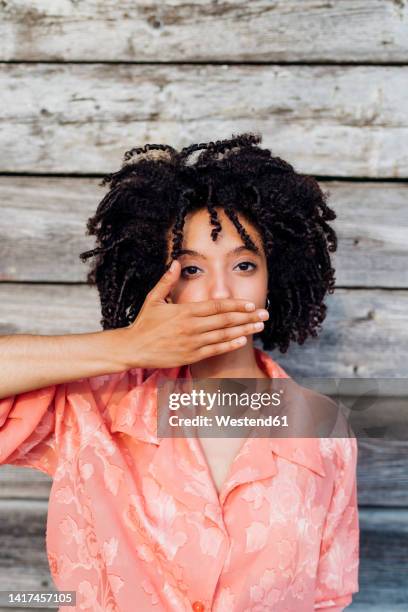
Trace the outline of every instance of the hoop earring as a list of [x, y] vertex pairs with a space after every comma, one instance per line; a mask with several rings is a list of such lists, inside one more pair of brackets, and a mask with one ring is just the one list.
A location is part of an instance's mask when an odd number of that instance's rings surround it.
[[269, 297], [267, 297], [265, 309], [266, 308], [268, 311], [270, 307], [270, 302]]

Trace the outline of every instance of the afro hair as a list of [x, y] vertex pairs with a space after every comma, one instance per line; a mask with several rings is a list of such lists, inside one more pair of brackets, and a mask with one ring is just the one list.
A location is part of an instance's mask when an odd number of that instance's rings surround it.
[[[89, 285], [96, 285], [100, 296], [103, 330], [127, 326], [135, 320], [148, 292], [153, 288], [182, 247], [184, 221], [187, 213], [206, 207], [213, 227], [211, 237], [215, 241], [222, 228], [215, 207], [221, 207], [235, 226], [245, 245], [250, 248], [255, 245], [239, 221], [238, 213], [255, 226], [262, 238], [268, 271], [269, 318], [258, 335], [266, 351], [277, 347], [284, 354], [292, 341], [302, 345], [309, 335], [316, 336], [326, 314], [325, 295], [334, 291], [334, 270], [331, 266], [330, 253], [337, 249], [337, 236], [327, 222], [336, 218], [336, 214], [327, 204], [328, 192], [324, 194], [314, 177], [300, 174], [287, 162], [258, 145], [262, 139], [261, 134], [243, 133], [229, 139], [191, 145], [178, 150], [166, 144], [148, 144], [125, 152], [121, 169], [104, 177], [100, 185], [109, 184], [109, 190], [99, 204], [95, 213], [87, 222], [87, 234], [96, 236], [96, 248], [78, 255], [83, 260], [96, 257], [86, 279]], [[172, 251], [169, 259], [167, 235], [172, 230]], [[194, 152], [199, 152], [194, 161]]]

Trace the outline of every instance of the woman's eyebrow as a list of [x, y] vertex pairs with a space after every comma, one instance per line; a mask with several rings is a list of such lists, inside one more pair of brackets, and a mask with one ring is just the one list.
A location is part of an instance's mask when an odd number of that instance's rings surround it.
[[[233, 249], [227, 253], [227, 256], [232, 255], [236, 255], [244, 251], [248, 251], [260, 256], [260, 253], [258, 247], [247, 247], [242, 245]], [[181, 249], [178, 255], [189, 255], [199, 257], [203, 259], [206, 259], [205, 255], [197, 251], [190, 249]]]

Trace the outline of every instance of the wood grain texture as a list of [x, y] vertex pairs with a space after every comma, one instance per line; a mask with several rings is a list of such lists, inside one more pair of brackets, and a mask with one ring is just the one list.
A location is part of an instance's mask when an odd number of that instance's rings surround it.
[[167, 143], [177, 148], [197, 142], [226, 138], [244, 131], [262, 132], [264, 145], [293, 164], [298, 171], [320, 175], [401, 178], [408, 178], [408, 150], [405, 145], [408, 135], [408, 66], [212, 65], [40, 64], [4, 64], [0, 72], [0, 97], [1, 119], [0, 146], [8, 154], [1, 157], [0, 172], [59, 173], [87, 174], [109, 172], [119, 167], [125, 149], [147, 143]]
[[358, 600], [364, 604], [383, 602], [384, 610], [389, 610], [388, 606], [397, 605], [408, 602], [408, 561], [406, 552], [408, 545], [408, 509], [391, 510], [379, 508], [367, 508], [359, 510], [359, 517], [361, 533], [360, 538], [360, 564], [359, 579], [361, 587]]
[[34, 500], [9, 500], [3, 499], [0, 505], [0, 529], [2, 545], [0, 551], [0, 590], [8, 590], [12, 586], [12, 590], [28, 590], [33, 589], [40, 590], [55, 589], [54, 585], [49, 573], [48, 561], [45, 549], [45, 533], [47, 510], [47, 502]]
[[13, 465], [6, 464], [0, 466], [0, 500], [10, 498], [28, 500], [26, 499], [48, 500], [52, 483], [52, 478], [46, 474], [38, 470], [30, 468], [17, 467]]
[[[86, 281], [87, 265], [80, 261], [79, 253], [94, 247], [94, 238], [86, 235], [86, 222], [108, 189], [99, 185], [101, 179], [45, 177], [0, 176], [0, 197], [2, 216], [0, 227], [0, 281], [82, 283]], [[406, 265], [408, 254], [408, 244], [406, 237], [408, 222], [408, 184], [399, 183], [323, 181], [319, 182], [323, 191], [329, 192], [328, 202], [338, 215], [332, 226], [338, 234], [338, 249], [333, 258], [333, 264], [336, 270], [336, 285], [343, 287], [365, 287], [408, 288]]]
[[303, 62], [406, 62], [408, 47], [408, 15], [406, 1], [399, 0], [343, 0], [339, 1], [293, 0], [228, 0], [223, 2], [195, 0], [187, 3], [177, 0], [167, 3], [149, 0], [123, 1], [106, 0], [102, 3], [91, 0], [76, 2], [63, 1], [57, 3], [45, 0], [38, 2], [9, 0], [3, 2], [0, 35], [2, 41], [1, 60], [91, 61], [136, 62], [212, 61]]

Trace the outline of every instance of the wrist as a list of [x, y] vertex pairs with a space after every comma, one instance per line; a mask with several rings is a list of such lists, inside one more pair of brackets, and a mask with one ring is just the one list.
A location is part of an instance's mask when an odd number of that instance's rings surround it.
[[126, 327], [103, 331], [105, 335], [105, 349], [109, 355], [110, 367], [115, 372], [119, 372], [138, 367], [143, 367], [141, 358], [139, 358], [137, 345], [135, 341], [135, 333], [130, 333], [130, 328]]
[[117, 373], [128, 370], [131, 366], [127, 356], [127, 337], [125, 333], [125, 328], [118, 328], [114, 329], [108, 329], [98, 333], [97, 343], [95, 347], [103, 361], [99, 366], [108, 373]]

